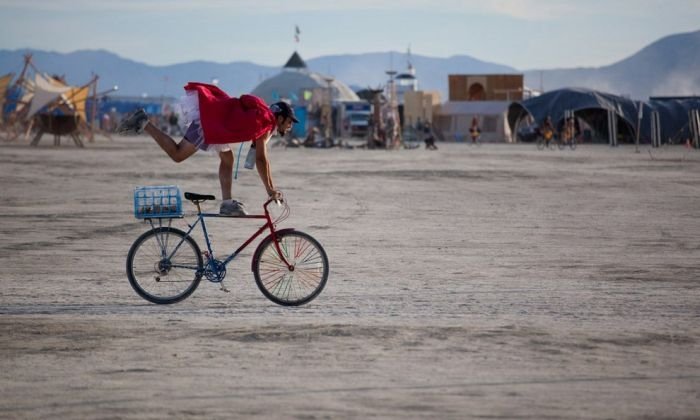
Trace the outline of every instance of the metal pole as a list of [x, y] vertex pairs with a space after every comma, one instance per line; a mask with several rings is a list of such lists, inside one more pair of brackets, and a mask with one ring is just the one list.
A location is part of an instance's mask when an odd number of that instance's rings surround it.
[[[572, 130], [570, 133], [568, 123], [569, 119], [574, 120], [574, 110], [565, 110], [564, 115], [564, 123], [562, 127], [562, 131], [560, 133], [560, 142], [564, 142], [564, 136], [566, 136], [566, 141], [572, 143], [575, 133], [575, 128], [573, 127], [570, 129]], [[575, 127], [575, 120], [573, 123]], [[564, 143], [559, 143], [562, 144]]]
[[638, 118], [636, 132], [635, 149], [635, 153], [640, 153], [639, 147], [640, 135], [640, 130], [643, 113], [643, 106], [641, 101], [638, 102], [639, 106], [638, 113]]
[[609, 145], [612, 147], [617, 147], [617, 119], [616, 113], [612, 110], [608, 110], [608, 117]]
[[608, 116], [607, 114], [608, 120], [608, 145], [611, 146], [612, 146], [612, 136], [611, 138], [610, 133], [612, 130], [612, 124], [610, 121], [610, 110], [608, 110]]
[[99, 120], [97, 114], [98, 110], [97, 103], [97, 85], [99, 76], [95, 75], [93, 79], [93, 86], [92, 111], [92, 115], [90, 127], [89, 140], [90, 142], [94, 142], [95, 132], [98, 126], [98, 122]]
[[690, 111], [690, 119], [693, 137], [693, 145], [696, 149], [700, 147], [700, 110], [695, 109]]
[[693, 145], [695, 148], [695, 141], [697, 137], [696, 135], [695, 116], [695, 110], [690, 110], [688, 113], [689, 122], [690, 134], [693, 140]]
[[661, 146], [660, 118], [658, 111], [652, 111], [651, 118], [652, 143], [652, 147], [657, 148]]
[[657, 111], [656, 118], [656, 127], [657, 143], [657, 147], [661, 147], [662, 145], [661, 125], [660, 120], [660, 115]]

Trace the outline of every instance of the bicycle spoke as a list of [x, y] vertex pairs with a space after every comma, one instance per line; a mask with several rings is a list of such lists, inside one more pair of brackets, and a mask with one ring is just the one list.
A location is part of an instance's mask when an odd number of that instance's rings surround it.
[[272, 280], [265, 282], [264, 281], [265, 286], [269, 288], [272, 287], [273, 289], [278, 286], [279, 286], [284, 276], [278, 276], [280, 277], [276, 277]]
[[[260, 255], [254, 270], [257, 284], [266, 296], [278, 304], [287, 305], [298, 305], [303, 304], [314, 298], [324, 286], [327, 276], [327, 257], [317, 243], [301, 232], [288, 232], [278, 236], [278, 242], [269, 241]], [[287, 262], [293, 266], [294, 270], [289, 270]]]
[[305, 252], [306, 252], [306, 250], [312, 247], [312, 244], [308, 242], [304, 243], [306, 244], [301, 244], [301, 245], [296, 253], [295, 251], [295, 258], [297, 258]]
[[[155, 299], [176, 299], [191, 288], [192, 283], [197, 280], [197, 273], [199, 269], [199, 263], [196, 250], [190, 242], [181, 242], [176, 240], [180, 235], [171, 234], [170, 230], [160, 232], [156, 232], [151, 236], [146, 238], [135, 252], [132, 264], [132, 273], [134, 280], [142, 291]], [[169, 247], [184, 244], [170, 258], [166, 257], [171, 251]]]
[[311, 263], [317, 263], [321, 261], [321, 257], [317, 250], [314, 249], [308, 253], [301, 261], [300, 263], [302, 264]]
[[304, 284], [308, 286], [307, 287], [311, 288], [315, 288], [318, 284], [320, 282], [321, 278], [320, 276], [316, 278], [310, 277], [308, 277], [310, 273], [305, 273], [301, 272], [296, 274], [299, 278], [299, 282]]
[[266, 273], [266, 275], [265, 276], [261, 276], [261, 280], [264, 282], [269, 280], [270, 279], [275, 278], [279, 276], [284, 276], [285, 273], [280, 270], [277, 270], [277, 271]]
[[283, 261], [279, 260], [278, 259], [279, 262], [272, 261], [268, 260], [261, 260], [261, 264], [265, 264], [270, 266], [272, 267], [276, 267], [286, 269], [284, 270], [288, 269], [287, 265], [281, 262]]

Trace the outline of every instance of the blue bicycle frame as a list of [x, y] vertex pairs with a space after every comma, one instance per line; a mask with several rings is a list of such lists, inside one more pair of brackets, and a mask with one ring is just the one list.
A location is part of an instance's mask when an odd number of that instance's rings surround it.
[[[210, 260], [215, 260], [213, 251], [204, 219], [210, 217], [216, 218], [257, 219], [265, 219], [266, 223], [262, 226], [247, 240], [221, 263], [225, 267], [245, 248], [267, 229], [270, 230], [276, 250], [282, 261], [286, 265], [290, 271], [294, 271], [294, 266], [289, 264], [280, 248], [273, 222], [270, 216], [268, 209], [269, 204], [275, 200], [268, 200], [264, 205], [265, 214], [259, 215], [231, 216], [226, 216], [215, 213], [202, 213], [200, 208], [199, 201], [192, 201], [197, 207], [198, 215], [197, 220], [191, 225], [188, 224], [189, 228], [185, 235], [173, 250], [168, 256], [162, 255], [162, 257], [171, 260], [185, 240], [197, 226], [201, 222], [204, 237], [206, 242], [207, 250]], [[166, 250], [166, 246], [157, 239], [164, 254]], [[156, 229], [153, 223], [153, 219], [148, 219], [153, 229]], [[186, 266], [173, 265], [173, 267], [188, 268], [193, 268]]]

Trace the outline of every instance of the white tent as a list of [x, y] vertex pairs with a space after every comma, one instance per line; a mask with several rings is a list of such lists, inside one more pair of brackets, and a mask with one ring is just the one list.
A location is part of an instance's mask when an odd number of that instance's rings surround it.
[[477, 118], [481, 132], [481, 141], [496, 142], [510, 141], [510, 130], [507, 119], [508, 107], [511, 103], [507, 101], [452, 101], [442, 104], [434, 116], [434, 125], [448, 140], [465, 141], [469, 140], [469, 133], [473, 117]]
[[30, 108], [28, 113], [28, 117], [31, 117], [41, 110], [42, 108], [58, 99], [63, 94], [73, 89], [72, 87], [58, 84], [50, 81], [39, 74], [36, 74], [34, 84], [34, 93], [31, 102]]

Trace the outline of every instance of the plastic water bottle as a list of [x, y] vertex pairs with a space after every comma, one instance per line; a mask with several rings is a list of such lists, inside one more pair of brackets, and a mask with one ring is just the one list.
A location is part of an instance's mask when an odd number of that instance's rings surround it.
[[253, 143], [249, 149], [248, 153], [247, 154], [244, 166], [247, 169], [252, 169], [255, 167], [256, 153], [255, 144]]

